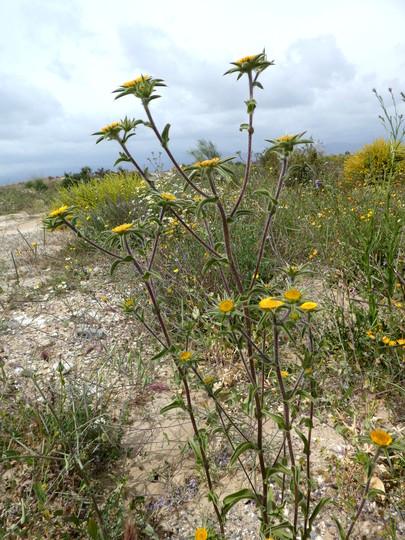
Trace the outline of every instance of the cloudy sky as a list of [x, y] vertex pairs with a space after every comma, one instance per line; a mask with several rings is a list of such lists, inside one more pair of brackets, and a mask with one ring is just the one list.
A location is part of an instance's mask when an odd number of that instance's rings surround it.
[[[245, 77], [236, 82], [236, 75], [223, 76], [231, 61], [266, 50], [268, 58], [276, 63], [262, 74], [263, 91], [257, 90], [258, 107], [255, 114], [254, 151], [263, 151], [266, 139], [306, 130], [328, 152], [354, 151], [384, 133], [378, 118], [380, 109], [372, 88], [377, 88], [389, 104], [388, 88], [392, 86], [401, 110], [405, 108], [398, 93], [405, 90], [405, 2], [401, 0], [243, 0], [156, 0], [149, 2], [142, 0], [2, 0], [0, 8], [0, 184], [27, 180], [38, 176], [59, 175], [86, 166], [112, 168], [118, 149], [113, 142], [96, 145], [91, 133], [125, 116], [144, 118], [139, 102], [131, 96], [115, 101], [112, 91], [124, 82], [146, 73], [165, 80], [168, 86], [161, 91], [162, 98], [151, 103], [156, 122], [162, 129], [167, 122], [172, 123], [170, 146], [181, 162], [191, 161], [186, 152], [195, 147], [198, 138], [212, 139], [224, 155], [233, 155], [246, 147], [246, 132], [239, 133], [239, 125], [246, 121], [244, 100], [248, 97]], [[147, 165], [153, 151], [158, 156], [159, 147], [144, 127], [132, 141], [131, 150], [141, 165]]]

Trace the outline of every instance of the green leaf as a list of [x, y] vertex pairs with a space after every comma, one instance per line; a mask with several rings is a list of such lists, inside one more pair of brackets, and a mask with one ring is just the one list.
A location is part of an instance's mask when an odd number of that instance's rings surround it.
[[304, 454], [307, 455], [308, 451], [308, 440], [304, 434], [299, 430], [296, 428], [294, 428], [296, 432], [302, 441], [304, 445]]
[[159, 537], [155, 531], [149, 523], [147, 523], [145, 527], [145, 533], [149, 534], [148, 535], [148, 538], [150, 538], [154, 540], [159, 540]]
[[238, 445], [234, 451], [230, 459], [230, 465], [233, 465], [235, 462], [240, 456], [240, 455], [248, 450], [252, 450], [257, 451], [257, 447], [258, 446], [253, 443], [246, 441]]
[[331, 499], [330, 497], [325, 497], [321, 499], [320, 500], [315, 507], [309, 519], [309, 525], [308, 532], [311, 532], [313, 523], [317, 516], [321, 510]]
[[275, 421], [277, 425], [280, 430], [285, 431], [285, 422], [284, 418], [280, 415], [278, 415], [271, 413], [267, 411], [264, 411], [264, 413]]
[[165, 127], [162, 133], [162, 147], [166, 149], [168, 145], [169, 137], [169, 130], [171, 126], [168, 122]]
[[158, 359], [164, 356], [168, 353], [169, 349], [166, 347], [164, 347], [161, 351], [152, 357], [151, 361], [157, 360]]
[[26, 507], [23, 499], [21, 499], [21, 515], [20, 524], [23, 525], [25, 524], [27, 518], [26, 513]]
[[207, 204], [216, 204], [219, 200], [218, 196], [214, 196], [216, 197], [211, 197], [203, 199], [197, 206], [196, 211], [196, 215], [197, 219], [201, 219], [201, 216], [204, 220], [206, 216], [206, 214], [204, 208]]
[[333, 514], [332, 517], [336, 524], [340, 535], [341, 540], [345, 540], [346, 538], [346, 534], [342, 526], [337, 517]]
[[34, 491], [39, 504], [40, 509], [42, 509], [46, 501], [46, 493], [41, 482], [37, 482], [34, 486]]
[[89, 535], [93, 540], [97, 540], [98, 532], [98, 528], [97, 523], [92, 517], [88, 520], [87, 531]]
[[229, 260], [225, 257], [219, 258], [211, 257], [204, 266], [202, 272], [204, 276], [205, 274], [211, 266], [222, 266], [229, 265]]
[[162, 279], [162, 276], [157, 272], [151, 269], [152, 270], [147, 271], [143, 274], [142, 278], [144, 281], [148, 281], [150, 277], [153, 277], [157, 279]]
[[223, 507], [221, 513], [222, 517], [225, 518], [227, 514], [234, 505], [241, 500], [247, 499], [250, 500], [256, 500], [255, 495], [250, 489], [243, 489], [239, 491], [229, 495], [223, 499]]
[[195, 455], [196, 459], [198, 465], [203, 465], [203, 460], [200, 445], [198, 441], [194, 439], [188, 439], [188, 443], [190, 447], [193, 451]]
[[183, 409], [181, 410], [186, 411], [186, 406], [184, 401], [181, 398], [174, 400], [172, 403], [164, 407], [160, 410], [161, 415], [162, 414], [168, 411], [173, 409], [178, 408]]
[[[131, 160], [125, 153], [121, 152], [119, 152], [120, 158], [118, 158], [115, 162], [113, 166], [115, 167], [118, 163], [123, 162], [131, 162]], [[99, 142], [98, 140], [97, 142]]]
[[245, 103], [247, 107], [247, 112], [248, 114], [252, 114], [253, 113], [255, 109], [257, 104], [256, 100], [252, 99], [245, 101]]
[[122, 259], [118, 259], [113, 262], [110, 269], [110, 275], [112, 276], [116, 268], [119, 264], [126, 263], [130, 263], [134, 261], [133, 257], [129, 255], [126, 256], [126, 257]]
[[255, 81], [252, 86], [255, 87], [259, 87], [257, 88], [263, 89], [263, 85], [260, 83], [261, 82]]
[[243, 130], [249, 131], [249, 124], [245, 123], [242, 123], [240, 126], [240, 131], [244, 131]]
[[285, 466], [279, 463], [276, 463], [275, 465], [266, 469], [266, 479], [267, 479], [273, 475], [279, 473], [283, 474], [290, 475], [292, 474], [290, 469], [289, 469]]

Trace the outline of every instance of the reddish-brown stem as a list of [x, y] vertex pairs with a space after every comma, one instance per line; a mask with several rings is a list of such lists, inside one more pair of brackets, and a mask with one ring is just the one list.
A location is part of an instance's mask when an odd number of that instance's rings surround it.
[[143, 106], [148, 118], [151, 127], [160, 143], [161, 143], [166, 153], [176, 169], [179, 173], [194, 190], [199, 193], [205, 197], [209, 197], [206, 193], [195, 185], [193, 181], [186, 175], [176, 160], [167, 146], [162, 144], [163, 140], [158, 130], [154, 121], [147, 103], [143, 99], [142, 102]]
[[274, 202], [270, 210], [265, 227], [260, 248], [256, 266], [253, 276], [252, 282], [250, 288], [252, 289], [256, 281], [263, 254], [268, 232], [272, 217], [274, 215], [283, 184], [284, 178], [287, 168], [288, 161], [287, 157], [284, 157], [280, 173], [279, 180], [275, 196], [274, 198], [276, 202]]
[[[273, 330], [274, 342], [273, 347], [277, 378], [283, 402], [285, 433], [290, 457], [291, 467], [295, 467], [295, 459], [290, 430], [291, 430], [290, 421], [290, 413], [287, 398], [287, 394], [285, 389], [279, 361], [279, 332], [275, 315], [272, 313], [273, 321]], [[296, 476], [293, 472], [294, 492], [294, 521], [293, 540], [296, 540], [298, 517], [298, 505], [299, 501], [298, 486], [296, 480]]]
[[365, 487], [362, 501], [358, 510], [354, 518], [353, 519], [349, 529], [346, 536], [345, 540], [349, 540], [352, 531], [363, 509], [366, 500], [367, 494], [369, 490], [371, 479], [372, 478], [376, 462], [380, 453], [380, 448], [378, 448], [374, 457], [369, 473], [368, 479]]
[[[248, 148], [245, 173], [244, 179], [240, 193], [236, 202], [232, 210], [230, 215], [233, 216], [237, 210], [244, 196], [248, 181], [250, 172], [251, 157], [252, 149], [253, 122], [253, 116], [254, 112], [252, 111], [249, 115], [248, 141]], [[253, 100], [253, 87], [252, 72], [250, 71], [248, 72], [249, 86], [249, 100]]]
[[112, 252], [94, 242], [81, 234], [77, 228], [71, 223], [64, 218], [62, 216], [62, 221], [73, 231], [83, 240], [90, 245], [116, 259], [121, 260], [124, 258], [120, 256], [119, 255]]

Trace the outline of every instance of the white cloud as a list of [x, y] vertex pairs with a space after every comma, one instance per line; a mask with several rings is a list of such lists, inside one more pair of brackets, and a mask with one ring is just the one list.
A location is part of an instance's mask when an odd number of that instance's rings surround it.
[[[397, 94], [405, 89], [405, 51], [402, 38], [405, 4], [400, 0], [392, 0], [383, 6], [379, 0], [346, 0], [333, 4], [319, 0], [290, 0], [288, 7], [270, 0], [252, 0], [248, 5], [240, 0], [206, 0], [195, 15], [196, 5], [184, 0], [156, 1], [152, 4], [123, 0], [118, 5], [106, 0], [14, 0], [5, 4], [0, 22], [0, 182], [25, 179], [41, 171], [57, 174], [86, 165], [111, 167], [118, 150], [112, 144], [96, 145], [91, 133], [125, 115], [144, 117], [139, 102], [131, 98], [115, 101], [111, 91], [124, 81], [146, 72], [164, 79], [168, 86], [161, 91], [162, 99], [152, 103], [159, 128], [171, 122], [171, 142], [181, 161], [187, 159], [187, 152], [199, 138], [212, 139], [226, 154], [245, 148], [246, 134], [239, 132], [239, 125], [247, 120], [243, 101], [248, 98], [246, 81], [223, 75], [232, 60], [265, 49], [276, 63], [262, 75], [265, 91], [257, 91], [258, 108], [255, 117], [255, 150], [264, 149], [264, 140], [284, 133], [307, 130], [315, 139], [323, 140], [329, 151], [359, 147], [382, 132], [378, 119], [378, 103], [371, 91], [374, 86], [383, 94], [390, 85]], [[160, 151], [150, 134], [140, 130], [133, 150], [143, 165], [152, 151]]]

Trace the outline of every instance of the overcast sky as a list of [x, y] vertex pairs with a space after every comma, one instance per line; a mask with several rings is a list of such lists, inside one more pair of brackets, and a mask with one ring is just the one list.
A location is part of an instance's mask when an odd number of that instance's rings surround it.
[[[246, 148], [246, 132], [239, 133], [239, 125], [246, 121], [247, 78], [236, 81], [236, 75], [223, 76], [231, 61], [266, 50], [269, 59], [276, 62], [261, 75], [264, 91], [256, 90], [258, 105], [255, 115], [254, 151], [263, 151], [266, 139], [306, 130], [328, 152], [354, 151], [383, 133], [378, 116], [380, 112], [378, 102], [372, 91], [374, 87], [389, 101], [388, 87], [392, 86], [401, 110], [405, 109], [398, 93], [405, 90], [405, 2], [401, 0], [206, 0], [202, 1], [162, 0], [1, 0], [0, 11], [0, 184], [27, 180], [38, 176], [59, 175], [86, 166], [112, 168], [119, 148], [112, 142], [96, 143], [91, 133], [125, 116], [144, 118], [139, 101], [131, 96], [115, 101], [111, 92], [124, 82], [146, 73], [165, 80], [168, 86], [161, 91], [162, 98], [151, 103], [156, 122], [162, 130], [167, 121], [172, 124], [170, 145], [180, 161], [190, 162], [187, 151], [193, 148], [200, 137], [212, 140], [226, 156]], [[141, 128], [132, 140], [131, 150], [141, 165], [147, 165], [152, 153], [159, 154], [159, 148], [146, 128]]]

